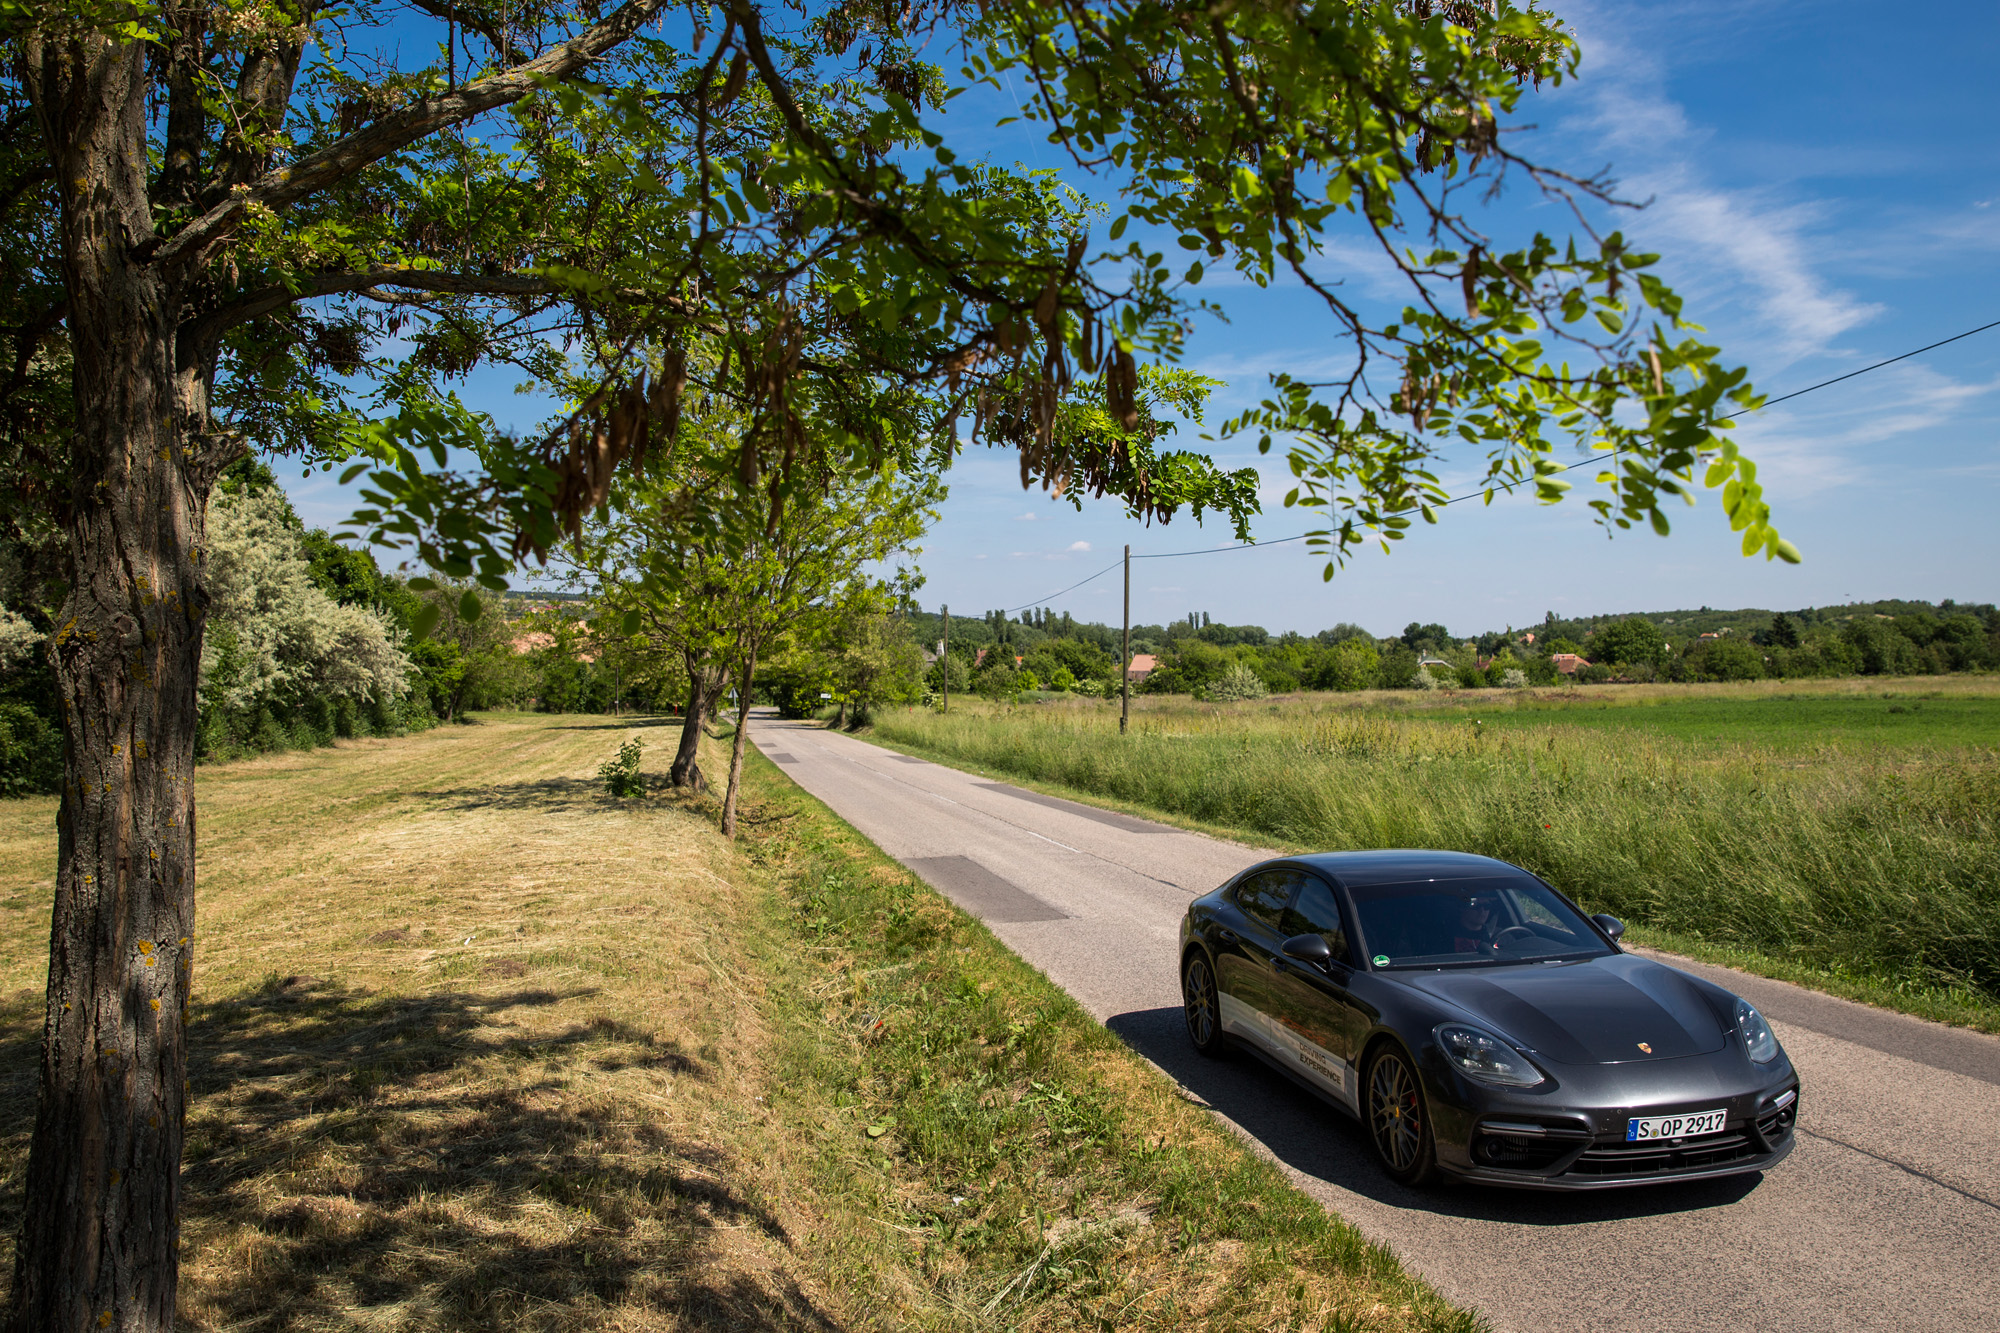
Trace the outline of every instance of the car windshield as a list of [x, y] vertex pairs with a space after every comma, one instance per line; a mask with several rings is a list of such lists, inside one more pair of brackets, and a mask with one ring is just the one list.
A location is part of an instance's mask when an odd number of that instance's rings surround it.
[[1358, 886], [1351, 890], [1367, 951], [1376, 968], [1425, 968], [1511, 964], [1605, 956], [1612, 952], [1576, 911], [1538, 880], [1522, 875]]

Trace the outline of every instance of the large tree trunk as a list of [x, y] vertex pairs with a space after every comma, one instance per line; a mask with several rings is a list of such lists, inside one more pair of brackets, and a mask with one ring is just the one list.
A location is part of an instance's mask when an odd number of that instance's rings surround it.
[[132, 251], [153, 234], [145, 181], [143, 43], [107, 49], [88, 36], [66, 44], [30, 42], [24, 63], [58, 165], [78, 429], [67, 535], [68, 594], [53, 644], [66, 746], [41, 1080], [8, 1326], [15, 1330], [171, 1329], [177, 1284], [179, 1175], [186, 1077], [185, 1031], [194, 945], [195, 828], [192, 785], [200, 644], [206, 605], [201, 566], [205, 506], [218, 456], [206, 433], [206, 371], [177, 352], [174, 326], [183, 296]]
[[712, 664], [691, 659], [688, 665], [689, 695], [676, 757], [669, 774], [673, 787], [701, 791], [706, 784], [698, 762], [698, 746], [703, 722], [712, 707], [714, 698], [720, 692], [724, 675]]
[[746, 645], [746, 655], [740, 678], [738, 719], [733, 739], [728, 779], [721, 819], [721, 831], [725, 836], [733, 838], [736, 827], [736, 808], [744, 757], [747, 731], [747, 711], [758, 653], [757, 644], [753, 641]]

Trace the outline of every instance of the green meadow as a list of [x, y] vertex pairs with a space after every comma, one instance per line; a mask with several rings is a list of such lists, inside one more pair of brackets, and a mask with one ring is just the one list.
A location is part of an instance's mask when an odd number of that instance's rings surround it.
[[875, 738], [913, 752], [1288, 849], [1443, 847], [1495, 856], [1536, 870], [1589, 908], [1625, 918], [1638, 939], [1933, 1017], [2000, 1031], [2000, 681], [1976, 676], [1941, 686], [1933, 679], [1742, 686], [1603, 686], [1561, 691], [1307, 695], [1218, 706], [1169, 697], [1135, 700], [1130, 734], [1120, 737], [1116, 702], [954, 706], [950, 716], [912, 709], [878, 716]]

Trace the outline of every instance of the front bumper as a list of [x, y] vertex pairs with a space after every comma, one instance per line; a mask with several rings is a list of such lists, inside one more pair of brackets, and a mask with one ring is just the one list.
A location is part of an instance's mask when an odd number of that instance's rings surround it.
[[[1795, 1143], [1800, 1085], [1787, 1060], [1763, 1086], [1728, 1093], [1721, 1089], [1664, 1099], [1640, 1098], [1618, 1105], [1568, 1106], [1558, 1094], [1551, 1104], [1520, 1096], [1468, 1098], [1472, 1105], [1456, 1105], [1446, 1096], [1436, 1118], [1439, 1168], [1467, 1182], [1546, 1190], [1591, 1190], [1715, 1178], [1770, 1169], [1789, 1155]], [[1684, 1139], [1629, 1142], [1624, 1136], [1631, 1117], [1692, 1112], [1716, 1107], [1727, 1110], [1723, 1131]]]

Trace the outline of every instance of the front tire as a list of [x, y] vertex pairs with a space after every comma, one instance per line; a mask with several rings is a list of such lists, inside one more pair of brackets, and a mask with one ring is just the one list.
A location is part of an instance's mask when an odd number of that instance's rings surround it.
[[1189, 1038], [1196, 1051], [1206, 1057], [1215, 1058], [1223, 1055], [1223, 1038], [1220, 1025], [1219, 997], [1212, 966], [1204, 953], [1197, 949], [1190, 953], [1183, 967], [1184, 1014]]
[[1370, 1061], [1366, 1078], [1367, 1123], [1372, 1145], [1384, 1172], [1400, 1183], [1416, 1187], [1429, 1181], [1436, 1173], [1435, 1143], [1421, 1082], [1414, 1067], [1398, 1047], [1384, 1045]]

